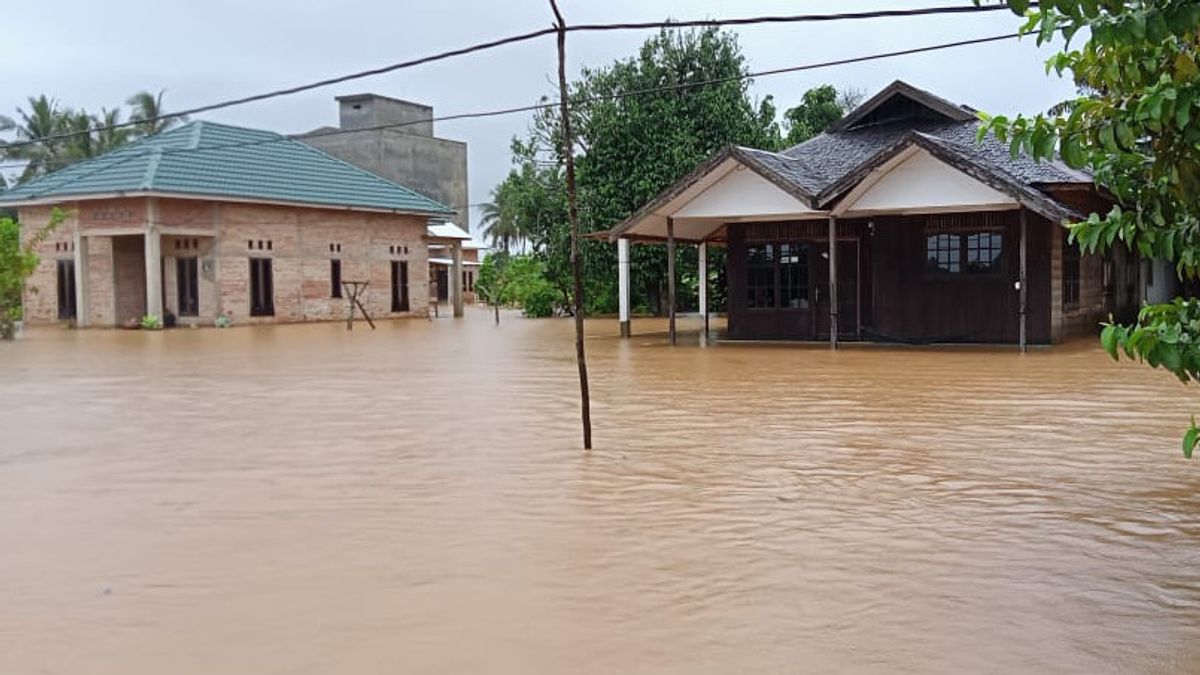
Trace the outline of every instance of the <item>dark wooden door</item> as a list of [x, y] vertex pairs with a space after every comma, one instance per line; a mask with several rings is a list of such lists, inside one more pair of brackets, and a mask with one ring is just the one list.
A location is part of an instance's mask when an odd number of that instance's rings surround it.
[[176, 258], [177, 304], [178, 316], [198, 316], [198, 259], [193, 257]]
[[[838, 241], [838, 298], [839, 336], [856, 336], [859, 332], [858, 304], [859, 288], [858, 251], [859, 242], [855, 240]], [[829, 247], [827, 241], [813, 244], [810, 284], [815, 295], [814, 310], [814, 332], [818, 339], [829, 338], [831, 321], [830, 312], [829, 259]]]

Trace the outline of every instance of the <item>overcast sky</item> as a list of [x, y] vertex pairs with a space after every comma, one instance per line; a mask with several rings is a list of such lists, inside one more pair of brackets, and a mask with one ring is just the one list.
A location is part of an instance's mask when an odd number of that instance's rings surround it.
[[[96, 110], [121, 104], [134, 91], [166, 89], [166, 108], [175, 110], [383, 65], [450, 48], [548, 26], [552, 18], [545, 0], [456, 0], [381, 2], [377, 0], [197, 0], [184, 3], [155, 0], [59, 0], [40, 3], [11, 3], [0, 12], [0, 114], [13, 115], [29, 96], [46, 93], [66, 105]], [[433, 105], [437, 115], [527, 104], [551, 91], [556, 61], [552, 36], [533, 42], [205, 115], [205, 119], [293, 133], [338, 123], [335, 96], [369, 91]], [[806, 89], [824, 83], [859, 88], [870, 94], [899, 78], [949, 99], [991, 112], [1039, 112], [1072, 93], [1071, 82], [1045, 76], [1043, 62], [1048, 53], [1026, 39], [758, 79], [751, 90], [758, 97], [774, 95], [780, 111], [796, 104]], [[736, 29], [751, 70], [763, 70], [1015, 31], [1019, 20], [1006, 11], [976, 16], [927, 17], [832, 23], [754, 26]], [[737, 0], [603, 0], [563, 0], [568, 22], [636, 21], [844, 11], [904, 7], [969, 4], [969, 0]], [[483, 202], [509, 169], [509, 138], [526, 130], [528, 115], [438, 123], [436, 134], [468, 142], [471, 203]], [[568, 46], [569, 74], [631, 55], [648, 34], [642, 31], [571, 35]]]

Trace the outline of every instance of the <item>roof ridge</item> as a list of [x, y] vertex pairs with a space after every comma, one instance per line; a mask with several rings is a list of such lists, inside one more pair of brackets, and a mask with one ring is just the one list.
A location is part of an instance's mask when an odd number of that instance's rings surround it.
[[147, 164], [143, 174], [142, 181], [140, 187], [143, 189], [152, 189], [163, 154], [163, 148], [160, 146], [153, 146], [147, 154]]

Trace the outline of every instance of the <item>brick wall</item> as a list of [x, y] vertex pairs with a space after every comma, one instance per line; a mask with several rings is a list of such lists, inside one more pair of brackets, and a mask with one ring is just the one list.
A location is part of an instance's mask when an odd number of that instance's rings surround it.
[[1051, 239], [1051, 295], [1052, 341], [1059, 342], [1072, 337], [1094, 334], [1098, 332], [1098, 324], [1105, 319], [1110, 310], [1104, 284], [1104, 257], [1096, 254], [1083, 254], [1080, 259], [1080, 294], [1078, 307], [1063, 308], [1063, 255], [1066, 244], [1060, 232], [1055, 232]]
[[[218, 315], [228, 311], [236, 324], [345, 319], [348, 300], [331, 296], [330, 259], [342, 260], [342, 279], [369, 281], [363, 303], [375, 318], [428, 315], [428, 259], [425, 241], [426, 221], [424, 217], [323, 209], [160, 198], [158, 207], [163, 263], [164, 309], [178, 315], [176, 259], [195, 256], [198, 260], [199, 317], [181, 317], [180, 322], [211, 325]], [[57, 321], [56, 259], [73, 259], [76, 228], [88, 233], [89, 308], [92, 326], [114, 326], [145, 312], [144, 235], [132, 233], [144, 227], [148, 211], [144, 199], [91, 200], [66, 206], [71, 215], [38, 250], [42, 260], [30, 280], [25, 297], [27, 319], [31, 324]], [[272, 258], [275, 316], [250, 318], [249, 258]], [[391, 261], [408, 261], [409, 312], [391, 312]], [[50, 208], [30, 207], [19, 212], [26, 233], [49, 221]]]

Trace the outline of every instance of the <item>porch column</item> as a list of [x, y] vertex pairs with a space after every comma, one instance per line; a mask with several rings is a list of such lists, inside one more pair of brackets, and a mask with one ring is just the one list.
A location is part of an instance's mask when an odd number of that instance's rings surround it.
[[89, 239], [80, 233], [77, 228], [74, 236], [75, 248], [74, 264], [75, 284], [76, 326], [81, 328], [90, 325], [89, 289], [89, 251], [88, 247]]
[[830, 339], [831, 349], [836, 350], [838, 341], [838, 319], [837, 258], [837, 216], [830, 215], [828, 237], [829, 243], [828, 261], [829, 279], [830, 327]]
[[147, 220], [144, 238], [145, 275], [146, 279], [146, 314], [162, 320], [163, 317], [161, 239], [158, 224], [158, 204], [156, 198], [147, 198]]
[[456, 319], [464, 316], [463, 301], [463, 283], [462, 242], [456, 239], [451, 248], [453, 262], [451, 276], [451, 288], [453, 307], [453, 315]]
[[676, 345], [676, 327], [675, 252], [675, 246], [673, 218], [667, 218], [667, 259], [668, 281], [669, 327], [669, 340], [671, 345]]
[[1019, 278], [1018, 282], [1019, 302], [1019, 348], [1021, 352], [1027, 352], [1027, 211], [1022, 205], [1019, 210], [1020, 234], [1019, 247]]
[[707, 241], [698, 244], [698, 301], [702, 324], [703, 335], [707, 336], [709, 325], [708, 298], [708, 286]]
[[618, 247], [618, 278], [619, 286], [618, 290], [619, 310], [619, 330], [621, 338], [627, 338], [631, 336], [630, 311], [630, 259], [629, 240], [625, 238], [620, 238], [617, 243]]

